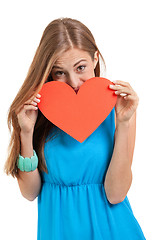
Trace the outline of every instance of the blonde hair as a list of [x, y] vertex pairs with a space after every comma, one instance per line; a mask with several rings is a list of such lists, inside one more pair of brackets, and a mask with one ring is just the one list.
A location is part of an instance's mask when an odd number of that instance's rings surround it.
[[[4, 170], [7, 175], [11, 174], [13, 178], [14, 176], [19, 177], [18, 174], [16, 163], [17, 158], [20, 152], [21, 143], [20, 138], [20, 129], [15, 111], [30, 98], [34, 94], [36, 95], [40, 90], [43, 85], [46, 81], [50, 81], [52, 68], [58, 57], [68, 50], [74, 47], [86, 51], [90, 54], [91, 58], [94, 59], [94, 54], [97, 50], [105, 66], [104, 60], [96, 44], [93, 36], [89, 29], [83, 24], [79, 21], [74, 19], [68, 18], [59, 18], [49, 23], [45, 29], [28, 72], [26, 78], [11, 105], [8, 112], [8, 117], [7, 121], [9, 130], [11, 134], [11, 124], [13, 128], [11, 136], [10, 141], [8, 148], [8, 155], [7, 159], [5, 163]], [[48, 172], [44, 155], [44, 145], [48, 134], [51, 128], [55, 127], [49, 120], [45, 118], [43, 114], [38, 110], [38, 115], [36, 123], [34, 128], [33, 139], [33, 147], [35, 150], [39, 159], [38, 166], [39, 171]], [[95, 70], [95, 76], [100, 78], [100, 63], [98, 60]]]

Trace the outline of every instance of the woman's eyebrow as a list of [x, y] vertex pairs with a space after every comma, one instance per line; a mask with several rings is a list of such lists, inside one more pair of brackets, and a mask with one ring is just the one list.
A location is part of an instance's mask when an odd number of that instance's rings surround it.
[[86, 59], [82, 59], [75, 64], [74, 64], [73, 68], [74, 67], [80, 63], [82, 61], [88, 61]]
[[[80, 60], [76, 63], [75, 63], [73, 67], [74, 67], [80, 63], [82, 61], [88, 61], [86, 59], [82, 59]], [[55, 68], [64, 69], [62, 67], [55, 65], [52, 67]]]

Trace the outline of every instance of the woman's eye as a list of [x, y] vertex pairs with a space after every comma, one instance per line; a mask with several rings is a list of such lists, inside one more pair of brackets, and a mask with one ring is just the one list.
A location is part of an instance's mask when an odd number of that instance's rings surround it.
[[61, 76], [65, 73], [61, 71], [58, 71], [54, 73], [56, 74], [54, 75], [59, 76]]
[[82, 65], [78, 67], [77, 70], [79, 71], [83, 71], [84, 70], [86, 66], [84, 65]]

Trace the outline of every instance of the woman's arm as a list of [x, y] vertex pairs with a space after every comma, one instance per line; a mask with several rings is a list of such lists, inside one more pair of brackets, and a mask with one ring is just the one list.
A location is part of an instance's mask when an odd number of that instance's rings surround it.
[[[17, 179], [20, 190], [23, 197], [30, 201], [32, 201], [39, 195], [41, 188], [41, 177], [38, 169], [37, 167], [34, 171], [28, 172], [24, 172], [19, 169], [18, 170], [19, 177]], [[33, 139], [33, 134], [23, 134], [22, 131], [20, 135], [21, 139], [21, 155], [24, 157], [29, 157], [33, 156], [33, 143], [32, 145]]]
[[132, 173], [131, 168], [135, 143], [136, 125], [136, 112], [128, 122], [116, 125], [115, 136], [115, 141], [113, 153], [110, 164], [107, 171], [104, 184], [105, 189], [107, 197], [110, 203], [115, 204], [116, 204], [123, 201], [127, 194], [132, 182]]
[[[132, 182], [132, 173], [131, 168], [133, 157], [135, 143], [136, 129], [136, 108], [138, 104], [138, 97], [129, 84], [121, 81], [117, 81], [121, 85], [116, 85], [111, 89], [120, 90], [115, 94], [119, 95], [117, 100], [116, 107], [116, 117], [115, 125], [116, 123], [114, 148], [111, 160], [105, 176], [104, 186], [107, 198], [111, 204], [116, 204], [122, 202], [125, 198], [130, 187]], [[123, 93], [128, 94], [125, 100], [118, 94]]]

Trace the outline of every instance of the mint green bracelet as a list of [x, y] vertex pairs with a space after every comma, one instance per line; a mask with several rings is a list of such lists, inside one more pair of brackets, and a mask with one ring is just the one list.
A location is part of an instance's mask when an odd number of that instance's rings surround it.
[[21, 171], [25, 171], [28, 172], [33, 171], [37, 168], [38, 164], [38, 158], [36, 153], [34, 149], [33, 152], [34, 155], [30, 158], [26, 157], [25, 158], [19, 154], [19, 157], [17, 159], [17, 166]]

